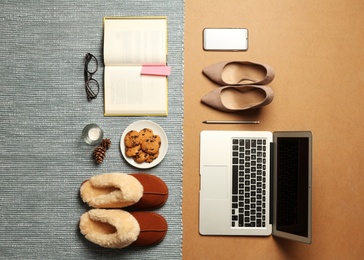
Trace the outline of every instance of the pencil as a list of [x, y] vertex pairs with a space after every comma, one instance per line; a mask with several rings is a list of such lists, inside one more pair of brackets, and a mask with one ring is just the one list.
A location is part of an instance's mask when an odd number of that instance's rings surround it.
[[203, 123], [208, 124], [258, 124], [261, 122], [253, 120], [235, 121], [228, 121], [212, 120], [206, 120], [204, 121], [203, 122]]

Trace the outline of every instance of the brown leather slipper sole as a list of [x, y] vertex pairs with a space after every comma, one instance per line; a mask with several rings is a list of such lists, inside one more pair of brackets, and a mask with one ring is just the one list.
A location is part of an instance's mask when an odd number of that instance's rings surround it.
[[129, 212], [138, 222], [140, 227], [140, 232], [136, 241], [129, 246], [151, 246], [156, 244], [162, 241], [167, 234], [168, 226], [166, 221], [163, 216], [153, 212]]
[[165, 182], [158, 177], [150, 174], [144, 173], [139, 173], [135, 174], [130, 174], [138, 180], [142, 184], [143, 188], [143, 195], [141, 199], [135, 204], [130, 207], [133, 209], [138, 209], [136, 210], [145, 209], [152, 209], [159, 208], [165, 204], [168, 199], [168, 188]]

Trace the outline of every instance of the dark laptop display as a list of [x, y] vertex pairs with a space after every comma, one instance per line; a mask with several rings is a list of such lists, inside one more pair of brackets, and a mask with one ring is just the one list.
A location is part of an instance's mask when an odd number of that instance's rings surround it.
[[273, 227], [275, 235], [287, 237], [287, 235], [307, 243], [311, 243], [311, 212], [309, 207], [311, 198], [311, 184], [310, 173], [311, 169], [307, 166], [311, 165], [311, 150], [309, 137], [281, 137], [277, 136], [275, 141], [276, 151], [276, 163], [274, 180], [275, 182], [275, 210], [276, 208]]

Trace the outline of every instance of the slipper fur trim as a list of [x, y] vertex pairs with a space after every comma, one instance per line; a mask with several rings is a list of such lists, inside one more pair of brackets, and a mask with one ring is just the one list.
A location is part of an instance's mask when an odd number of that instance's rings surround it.
[[80, 190], [81, 197], [84, 202], [88, 203], [89, 206], [95, 208], [121, 208], [126, 207], [132, 205], [136, 203], [140, 200], [143, 195], [143, 187], [141, 183], [134, 177], [130, 175], [123, 173], [106, 173], [91, 177], [88, 181], [86, 181], [81, 185]]
[[[85, 238], [91, 242], [106, 248], [124, 248], [136, 241], [140, 233], [140, 226], [137, 220], [128, 212], [120, 210], [92, 209], [81, 216], [79, 225], [80, 231], [85, 237]], [[110, 225], [105, 225], [104, 223], [108, 224]]]

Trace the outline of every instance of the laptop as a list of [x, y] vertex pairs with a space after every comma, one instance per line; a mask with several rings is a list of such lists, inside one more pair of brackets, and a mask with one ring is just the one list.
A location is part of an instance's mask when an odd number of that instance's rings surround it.
[[312, 199], [311, 195], [312, 185], [312, 133], [308, 131], [280, 132], [254, 131], [237, 131], [207, 130], [200, 133], [200, 182], [199, 205], [199, 231], [201, 235], [261, 236], [273, 235], [310, 244], [312, 239]]

